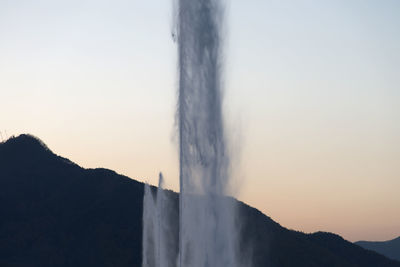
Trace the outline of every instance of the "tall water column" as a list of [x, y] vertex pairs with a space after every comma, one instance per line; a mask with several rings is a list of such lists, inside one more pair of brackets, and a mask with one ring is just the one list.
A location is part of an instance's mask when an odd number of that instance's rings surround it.
[[[234, 203], [231, 199], [227, 197], [229, 181], [229, 156], [227, 151], [222, 108], [222, 87], [221, 83], [222, 61], [222, 30], [224, 14], [224, 8], [221, 0], [176, 0], [174, 7], [176, 22], [174, 35], [176, 39], [178, 48], [178, 72], [179, 80], [177, 122], [179, 134], [180, 194], [179, 199], [179, 252], [176, 259], [176, 265], [180, 267], [233, 267], [238, 265], [235, 252], [237, 241], [237, 231], [234, 227], [235, 214]], [[165, 236], [166, 232], [160, 231], [161, 227], [165, 229], [172, 228], [171, 221], [160, 215], [163, 205], [159, 203], [159, 198], [169, 203], [168, 198], [161, 198], [161, 194], [158, 190], [157, 201], [152, 197], [150, 187], [146, 186], [144, 200], [143, 267], [164, 266]]]
[[208, 267], [235, 266], [236, 261], [234, 251], [237, 231], [233, 228], [235, 215], [232, 201], [228, 200], [225, 196], [229, 182], [229, 156], [227, 152], [222, 109], [222, 90], [221, 82], [222, 60], [222, 30], [224, 14], [223, 2], [219, 0], [178, 0], [175, 7], [176, 21], [176, 33], [178, 46], [179, 78], [178, 113], [180, 161], [180, 229], [179, 246], [180, 252], [179, 261], [180, 267]]

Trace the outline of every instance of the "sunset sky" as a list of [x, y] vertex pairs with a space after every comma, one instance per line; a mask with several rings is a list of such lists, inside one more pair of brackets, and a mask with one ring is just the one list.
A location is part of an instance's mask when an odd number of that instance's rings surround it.
[[[393, 239], [400, 234], [400, 0], [377, 1], [365, 0], [311, 1], [227, 0], [224, 83], [225, 87], [224, 107], [228, 137], [231, 144], [233, 172], [239, 199], [257, 208], [285, 227], [308, 232], [321, 230], [338, 233], [350, 241]], [[177, 87], [177, 62], [176, 47], [171, 38], [172, 16], [171, 1], [161, 0], [57, 0], [0, 0], [0, 132], [9, 136], [30, 133], [39, 137], [55, 152], [86, 168], [105, 167], [138, 180], [156, 184], [159, 171], [163, 171], [169, 188], [178, 189], [178, 152], [175, 118]]]

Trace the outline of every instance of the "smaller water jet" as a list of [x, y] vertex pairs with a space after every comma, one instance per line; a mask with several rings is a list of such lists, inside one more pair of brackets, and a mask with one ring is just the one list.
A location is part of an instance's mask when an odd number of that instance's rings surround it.
[[143, 209], [143, 216], [142, 267], [176, 267], [176, 262], [177, 232], [173, 227], [173, 217], [176, 213], [176, 206], [174, 206], [173, 200], [170, 196], [171, 192], [167, 192], [164, 188], [164, 179], [161, 172], [159, 175], [159, 181], [157, 191], [148, 184], [145, 184], [144, 190]]

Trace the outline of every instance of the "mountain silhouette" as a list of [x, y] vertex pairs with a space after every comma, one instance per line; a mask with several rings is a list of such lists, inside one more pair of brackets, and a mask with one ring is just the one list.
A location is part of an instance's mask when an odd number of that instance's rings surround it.
[[[142, 228], [142, 208], [144, 184], [106, 169], [84, 169], [67, 159], [56, 155], [39, 139], [30, 135], [20, 135], [0, 144], [0, 266], [5, 267], [48, 267], [113, 266], [124, 267], [141, 266]], [[400, 262], [389, 259], [375, 252], [364, 249], [334, 234], [321, 232], [308, 234], [286, 229], [259, 211], [238, 201], [240, 224], [240, 250], [244, 259], [249, 259], [254, 267], [369, 267], [400, 267]], [[178, 194], [168, 191], [175, 203], [178, 210]], [[171, 231], [178, 232], [177, 227]]]
[[386, 241], [377, 242], [367, 241], [360, 241], [354, 243], [366, 249], [370, 250], [375, 251], [389, 258], [400, 261], [400, 236], [392, 240]]

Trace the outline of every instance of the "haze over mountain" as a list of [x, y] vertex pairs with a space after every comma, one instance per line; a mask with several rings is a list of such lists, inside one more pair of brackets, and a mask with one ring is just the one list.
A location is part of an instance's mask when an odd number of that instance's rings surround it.
[[379, 253], [386, 256], [386, 257], [400, 261], [400, 236], [392, 240], [376, 242], [372, 241], [359, 241], [354, 243], [366, 249], [378, 252]]
[[[36, 266], [40, 267], [53, 266], [117, 266], [141, 266], [143, 184], [127, 177], [106, 169], [83, 169], [69, 160], [56, 155], [40, 140], [30, 135], [21, 135], [0, 144], [0, 267]], [[252, 260], [253, 266], [292, 267], [320, 266], [329, 267], [339, 266], [344, 267], [400, 267], [400, 262], [389, 259], [375, 252], [364, 249], [334, 234], [321, 232], [308, 234], [286, 229], [257, 210], [239, 201], [240, 226], [241, 235], [240, 250], [244, 257]], [[174, 197], [177, 208], [178, 193], [169, 192]]]

